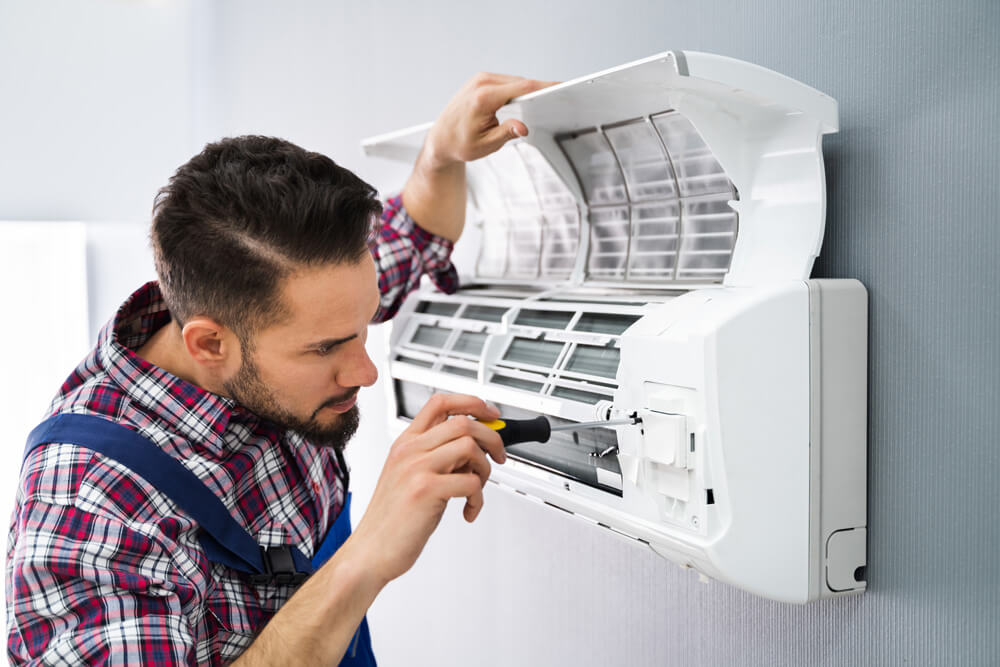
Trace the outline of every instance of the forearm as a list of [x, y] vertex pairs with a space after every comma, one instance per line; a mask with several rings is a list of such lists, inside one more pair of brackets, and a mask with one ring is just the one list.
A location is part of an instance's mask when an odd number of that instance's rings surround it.
[[412, 174], [403, 191], [403, 202], [415, 221], [426, 230], [452, 241], [457, 241], [464, 227], [466, 196], [465, 163], [482, 158], [494, 152], [511, 139], [528, 135], [527, 127], [519, 119], [509, 118], [501, 124], [496, 117], [497, 110], [509, 100], [544, 87], [549, 83], [501, 74], [480, 73], [471, 79], [448, 103], [428, 132]]
[[464, 162], [444, 160], [435, 155], [432, 147], [425, 144], [417, 160], [413, 171], [402, 192], [403, 203], [410, 215], [424, 230], [452, 241], [457, 241], [463, 231], [466, 212], [466, 174]]
[[281, 664], [310, 665], [324, 665], [337, 664], [346, 651], [365, 614], [384, 584], [367, 567], [368, 560], [349, 539], [322, 568], [310, 577], [270, 621], [246, 652], [233, 664], [242, 667]]

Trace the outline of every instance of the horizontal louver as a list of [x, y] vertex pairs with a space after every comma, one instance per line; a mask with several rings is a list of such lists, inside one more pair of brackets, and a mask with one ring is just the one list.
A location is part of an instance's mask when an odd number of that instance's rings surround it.
[[450, 365], [444, 365], [441, 370], [446, 373], [472, 378], [477, 378], [477, 373], [476, 369]]
[[564, 329], [572, 319], [574, 314], [572, 311], [562, 311], [544, 310], [522, 309], [513, 322], [518, 325], [558, 329]]
[[436, 326], [424, 325], [419, 325], [416, 330], [412, 339], [413, 343], [420, 345], [437, 348], [443, 348], [447, 340], [451, 333], [451, 330]]
[[478, 356], [481, 352], [487, 338], [487, 334], [478, 332], [469, 332], [467, 331], [460, 334], [453, 347], [453, 352], [466, 355], [474, 356]]
[[431, 361], [410, 356], [402, 355], [397, 355], [394, 360], [426, 368], [431, 368], [435, 364]]
[[570, 357], [565, 367], [569, 371], [577, 373], [593, 375], [615, 379], [620, 361], [620, 353], [617, 347], [599, 347], [587, 345], [578, 345]]
[[543, 387], [543, 382], [539, 381], [538, 382], [496, 373], [492, 376], [491, 381], [495, 384], [511, 387], [537, 393], [541, 391]]
[[[395, 347], [394, 361], [454, 376], [477, 379], [487, 341], [494, 335], [504, 336], [507, 341], [486, 369], [485, 383], [592, 405], [603, 400], [612, 400], [616, 387], [616, 377], [620, 361], [616, 338], [640, 318], [638, 314], [593, 311], [595, 303], [605, 307], [614, 302], [583, 299], [563, 302], [561, 306], [527, 307], [494, 305], [480, 296], [476, 302], [456, 302], [420, 301], [411, 317], [415, 320], [404, 340]], [[512, 328], [508, 331], [500, 323], [509, 311]]]
[[418, 305], [417, 312], [420, 313], [450, 317], [456, 313], [461, 304], [455, 303], [432, 301], [421, 301]]
[[466, 306], [461, 316], [466, 319], [480, 320], [490, 322], [500, 322], [503, 315], [507, 309], [499, 307], [472, 305], [471, 304]]
[[520, 364], [525, 364], [549, 369], [554, 366], [564, 346], [562, 342], [553, 342], [542, 340], [532, 340], [520, 338], [514, 338], [503, 357], [503, 360]]
[[557, 397], [564, 398], [584, 403], [595, 404], [602, 400], [612, 400], [613, 395], [611, 393], [603, 394], [579, 390], [561, 386], [557, 386], [552, 390], [552, 395]]
[[602, 313], [583, 313], [573, 328], [575, 330], [596, 333], [618, 335], [622, 333], [630, 326], [639, 319], [639, 315], [630, 315]]

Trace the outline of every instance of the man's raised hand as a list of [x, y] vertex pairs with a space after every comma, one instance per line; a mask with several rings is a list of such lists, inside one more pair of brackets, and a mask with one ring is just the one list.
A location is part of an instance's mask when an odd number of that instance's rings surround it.
[[511, 139], [528, 135], [528, 129], [521, 120], [509, 119], [500, 124], [496, 116], [497, 111], [511, 99], [547, 87], [553, 83], [504, 74], [480, 73], [470, 79], [448, 103], [438, 117], [428, 134], [424, 148], [430, 168], [439, 168], [452, 163], [476, 160], [496, 151]]
[[495, 113], [510, 99], [544, 88], [552, 83], [503, 74], [481, 73], [471, 77], [446, 105], [428, 132], [412, 173], [402, 192], [403, 203], [411, 217], [425, 230], [453, 241], [458, 240], [464, 228], [466, 196], [465, 162], [479, 159], [496, 151], [513, 138], [527, 135], [529, 130], [520, 120], [512, 119], [499, 123]]

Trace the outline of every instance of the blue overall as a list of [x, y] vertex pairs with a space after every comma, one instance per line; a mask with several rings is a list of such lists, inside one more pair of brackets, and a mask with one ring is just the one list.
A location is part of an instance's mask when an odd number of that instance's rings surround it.
[[[46, 420], [30, 432], [24, 458], [38, 446], [48, 443], [74, 444], [95, 451], [126, 466], [171, 499], [201, 526], [198, 538], [209, 560], [249, 574], [255, 583], [299, 584], [329, 559], [351, 534], [350, 513], [350, 494], [346, 493], [344, 506], [311, 561], [295, 546], [263, 547], [234, 519], [225, 506], [193, 473], [150, 441], [132, 429], [98, 416], [82, 414], [60, 414]], [[363, 618], [340, 664], [343, 667], [374, 667], [376, 663], [372, 651], [367, 619]]]

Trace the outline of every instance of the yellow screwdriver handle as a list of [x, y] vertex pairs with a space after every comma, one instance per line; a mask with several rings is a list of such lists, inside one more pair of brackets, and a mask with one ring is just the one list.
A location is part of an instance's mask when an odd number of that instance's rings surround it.
[[547, 442], [551, 434], [551, 426], [547, 418], [540, 416], [532, 419], [513, 420], [507, 419], [497, 419], [489, 421], [479, 420], [486, 426], [498, 432], [505, 446], [513, 445], [526, 442]]

